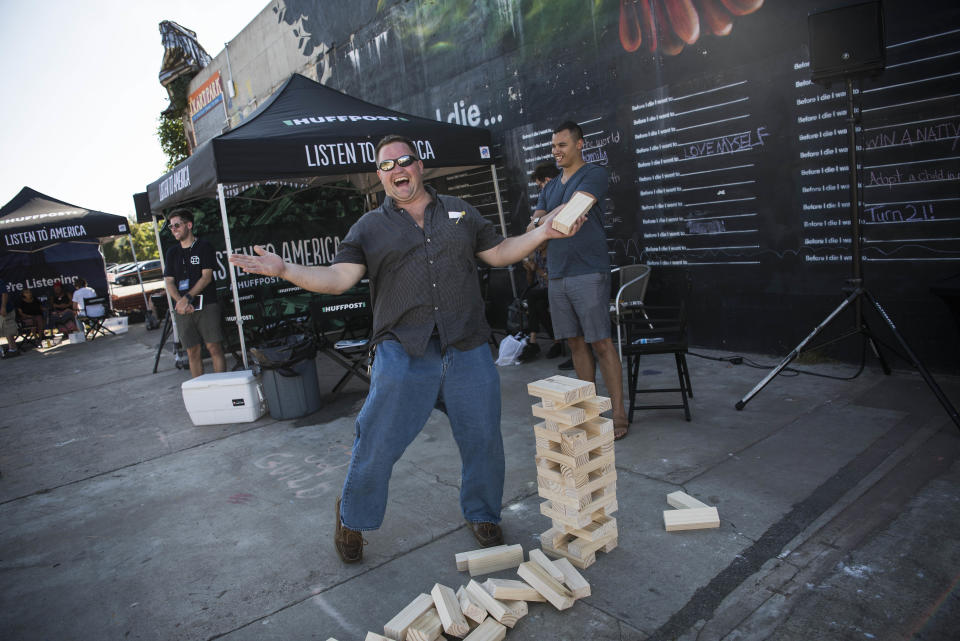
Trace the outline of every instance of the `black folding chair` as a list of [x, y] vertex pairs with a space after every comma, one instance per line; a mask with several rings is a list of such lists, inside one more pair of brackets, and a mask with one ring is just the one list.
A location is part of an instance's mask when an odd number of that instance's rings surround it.
[[100, 296], [90, 297], [84, 299], [83, 311], [78, 316], [80, 320], [84, 322], [86, 329], [85, 335], [87, 340], [94, 340], [98, 334], [105, 336], [108, 334], [115, 335], [114, 332], [104, 325], [105, 321], [110, 317], [110, 309], [108, 297]]
[[371, 357], [369, 347], [372, 328], [372, 314], [368, 296], [352, 295], [344, 296], [326, 296], [310, 301], [310, 313], [313, 327], [317, 337], [317, 345], [319, 350], [346, 370], [332, 390], [332, 394], [337, 395], [354, 375], [369, 384], [370, 380], [367, 372]]
[[[691, 420], [688, 399], [693, 397], [692, 388], [686, 356], [688, 350], [686, 310], [684, 304], [677, 307], [661, 307], [645, 306], [640, 309], [624, 310], [620, 319], [626, 339], [622, 349], [627, 361], [629, 407], [628, 419], [632, 422], [635, 409], [683, 409], [687, 421]], [[641, 358], [658, 354], [673, 354], [676, 363], [679, 388], [657, 388], [639, 389], [639, 370]], [[682, 402], [678, 404], [635, 405], [637, 394], [672, 393], [680, 392]]]

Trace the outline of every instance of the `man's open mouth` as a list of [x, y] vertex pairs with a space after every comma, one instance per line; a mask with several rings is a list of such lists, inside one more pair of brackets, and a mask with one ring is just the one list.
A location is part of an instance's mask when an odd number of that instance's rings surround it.
[[398, 177], [393, 180], [393, 184], [396, 186], [401, 186], [409, 183], [409, 178], [401, 176], [399, 177]]

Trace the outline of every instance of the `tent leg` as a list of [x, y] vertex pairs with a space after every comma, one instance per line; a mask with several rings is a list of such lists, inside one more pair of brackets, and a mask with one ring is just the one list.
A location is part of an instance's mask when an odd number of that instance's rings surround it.
[[[233, 295], [236, 318], [236, 323], [239, 336], [241, 353], [244, 369], [249, 369], [248, 359], [243, 328], [243, 321], [241, 313], [238, 289], [235, 268], [233, 264], [227, 261], [231, 284], [231, 288]], [[227, 214], [224, 189], [222, 183], [218, 183], [217, 189], [220, 205], [221, 214], [227, 257], [233, 253], [232, 245]]]
[[[139, 269], [137, 271], [140, 284], [141, 290], [145, 306], [145, 311], [149, 311], [149, 306], [145, 292], [145, 289]], [[129, 242], [134, 262], [138, 262], [138, 258], [136, 254], [135, 248], [131, 234], [128, 234], [128, 242]]]
[[[499, 188], [497, 171], [495, 163], [490, 165], [494, 189], [497, 205], [502, 234], [505, 239], [508, 235], [502, 205], [502, 200]], [[508, 268], [512, 294], [515, 300], [518, 296], [514, 275], [514, 266], [510, 265]]]

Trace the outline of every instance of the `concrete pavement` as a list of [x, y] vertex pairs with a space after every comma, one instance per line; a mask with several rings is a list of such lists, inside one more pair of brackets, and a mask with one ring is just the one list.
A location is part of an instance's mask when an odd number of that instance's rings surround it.
[[[40, 351], [0, 362], [0, 599], [0, 639], [361, 639], [438, 581], [455, 588], [470, 578], [456, 571], [453, 554], [476, 547], [458, 508], [459, 458], [444, 415], [436, 412], [394, 470], [385, 527], [369, 534], [363, 564], [343, 566], [332, 547], [333, 504], [344, 478], [356, 417], [366, 386], [355, 381], [317, 412], [302, 419], [194, 427], [183, 405], [178, 386], [189, 376], [165, 353], [158, 374], [150, 374], [159, 332], [147, 332], [141, 323], [124, 335]], [[779, 377], [738, 413], [733, 406], [763, 375], [765, 371], [692, 356], [693, 421], [675, 410], [639, 411], [629, 437], [617, 443], [619, 547], [584, 572], [594, 593], [563, 612], [535, 603], [506, 639], [947, 639], [959, 623], [960, 535], [960, 434], [917, 374], [902, 370], [887, 378], [874, 367], [850, 382], [803, 376]], [[550, 522], [538, 512], [528, 382], [555, 374], [557, 361], [542, 360], [502, 369], [504, 443], [507, 457], [503, 523], [508, 541], [532, 549]], [[679, 488], [720, 509], [720, 529], [667, 534], [661, 524], [666, 494]], [[671, 358], [645, 361], [642, 375], [650, 386], [676, 377]], [[330, 390], [339, 374], [322, 355], [317, 360], [322, 390]], [[960, 403], [960, 379], [937, 377], [954, 403]], [[845, 365], [816, 365], [816, 372], [846, 376], [855, 369]]]

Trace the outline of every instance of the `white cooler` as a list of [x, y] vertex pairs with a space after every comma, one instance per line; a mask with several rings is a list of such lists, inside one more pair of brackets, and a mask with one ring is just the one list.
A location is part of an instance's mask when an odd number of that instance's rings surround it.
[[265, 413], [266, 407], [264, 395], [258, 378], [249, 369], [244, 371], [205, 374], [184, 382], [181, 387], [184, 403], [194, 425], [203, 425], [250, 422], [255, 421]]

